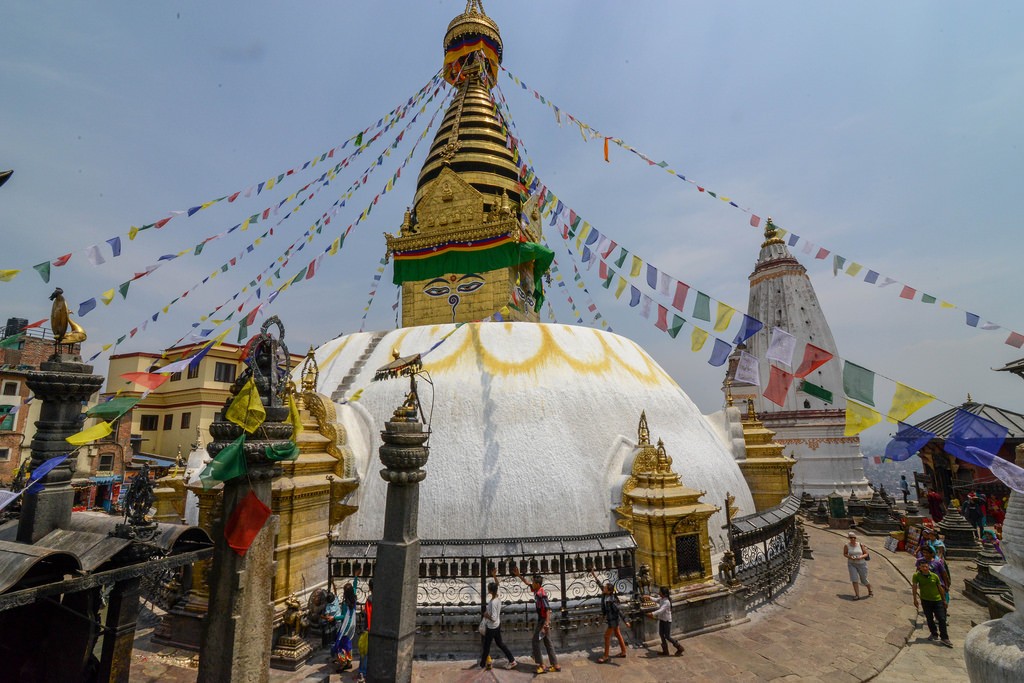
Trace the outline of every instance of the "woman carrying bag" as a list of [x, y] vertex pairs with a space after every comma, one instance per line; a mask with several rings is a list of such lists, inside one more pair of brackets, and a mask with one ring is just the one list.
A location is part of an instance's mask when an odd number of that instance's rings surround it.
[[490, 574], [492, 580], [488, 585], [489, 597], [480, 626], [480, 631], [483, 638], [482, 656], [480, 662], [481, 668], [491, 669], [489, 654], [492, 642], [507, 656], [506, 669], [513, 669], [518, 665], [510, 651], [503, 642], [500, 627], [500, 615], [502, 603], [498, 595], [498, 580], [496, 570], [492, 568]]

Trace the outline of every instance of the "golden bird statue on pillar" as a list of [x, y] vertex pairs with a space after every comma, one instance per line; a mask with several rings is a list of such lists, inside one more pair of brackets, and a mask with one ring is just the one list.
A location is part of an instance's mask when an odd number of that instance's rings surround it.
[[55, 347], [58, 353], [60, 345], [66, 345], [70, 353], [74, 344], [87, 340], [87, 335], [84, 329], [70, 318], [66, 301], [63, 296], [63, 290], [58, 286], [49, 298], [53, 303], [51, 311], [51, 330], [54, 336]]

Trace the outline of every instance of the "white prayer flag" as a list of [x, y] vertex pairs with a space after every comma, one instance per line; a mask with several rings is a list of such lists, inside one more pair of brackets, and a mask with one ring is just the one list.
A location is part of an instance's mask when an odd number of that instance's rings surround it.
[[645, 318], [649, 318], [650, 316], [652, 301], [652, 299], [646, 295], [642, 295], [641, 304], [641, 315]]
[[759, 363], [758, 358], [741, 350], [733, 381], [755, 386], [760, 386]]
[[86, 249], [88, 259], [92, 265], [97, 266], [106, 262], [101, 254], [98, 245], [92, 245]]
[[672, 283], [672, 278], [667, 274], [663, 272], [659, 272], [658, 288], [658, 292], [668, 297], [671, 281]]
[[776, 361], [785, 365], [791, 367], [796, 344], [796, 338], [784, 330], [778, 327], [773, 327], [770, 343], [766, 355], [767, 359]]
[[8, 490], [0, 490], [0, 510], [2, 510], [18, 498], [25, 489], [16, 493]]

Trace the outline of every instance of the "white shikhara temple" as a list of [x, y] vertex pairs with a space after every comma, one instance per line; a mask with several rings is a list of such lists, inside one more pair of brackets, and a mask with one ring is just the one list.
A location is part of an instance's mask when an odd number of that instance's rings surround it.
[[[774, 440], [784, 446], [786, 455], [795, 459], [792, 486], [794, 494], [808, 493], [821, 497], [837, 490], [844, 495], [871, 496], [871, 490], [865, 477], [859, 437], [844, 435], [846, 400], [843, 391], [842, 365], [833, 336], [805, 268], [793, 256], [769, 219], [755, 268], [750, 277], [748, 314], [764, 323], [765, 327], [746, 342], [746, 352], [760, 359], [761, 385], [757, 387], [732, 381], [735, 365], [731, 363], [727, 379], [736, 400], [753, 399], [758, 414], [766, 427], [776, 433]], [[783, 328], [798, 341], [794, 364], [800, 364], [803, 343], [809, 343], [832, 354], [834, 358], [815, 370], [803, 380], [795, 378], [781, 406], [765, 398], [761, 392], [768, 386], [770, 369], [766, 357], [773, 327]], [[806, 387], [805, 381], [815, 386]]]

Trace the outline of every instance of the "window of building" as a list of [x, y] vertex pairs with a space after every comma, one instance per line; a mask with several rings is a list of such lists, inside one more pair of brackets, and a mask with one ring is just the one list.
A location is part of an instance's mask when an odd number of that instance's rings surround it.
[[182, 377], [181, 372], [175, 372], [170, 375], [170, 380], [171, 382], [180, 381]]
[[169, 430], [173, 428], [173, 414], [168, 414], [164, 416], [163, 425], [163, 430]]
[[0, 448], [0, 461], [6, 461], [10, 460], [10, 448]]
[[701, 554], [699, 534], [686, 534], [676, 537], [676, 552], [677, 568], [679, 576], [703, 575], [703, 564]]
[[202, 361], [194, 365], [190, 365], [187, 372], [187, 379], [195, 379], [199, 377], [199, 372]]
[[182, 429], [189, 429], [191, 420], [191, 412], [185, 412], [181, 414], [180, 427]]
[[12, 405], [0, 405], [0, 431], [12, 431], [14, 430], [16, 406]]
[[107, 472], [113, 470], [114, 458], [114, 454], [101, 454], [99, 460], [98, 471]]
[[235, 381], [236, 377], [236, 367], [234, 364], [217, 362], [215, 366], [215, 372], [214, 377], [215, 381], [220, 382], [231, 383]]
[[19, 391], [19, 382], [15, 381], [4, 381], [2, 387], [2, 395], [7, 396], [17, 396]]
[[158, 415], [141, 415], [140, 428], [143, 431], [155, 431], [158, 427]]

